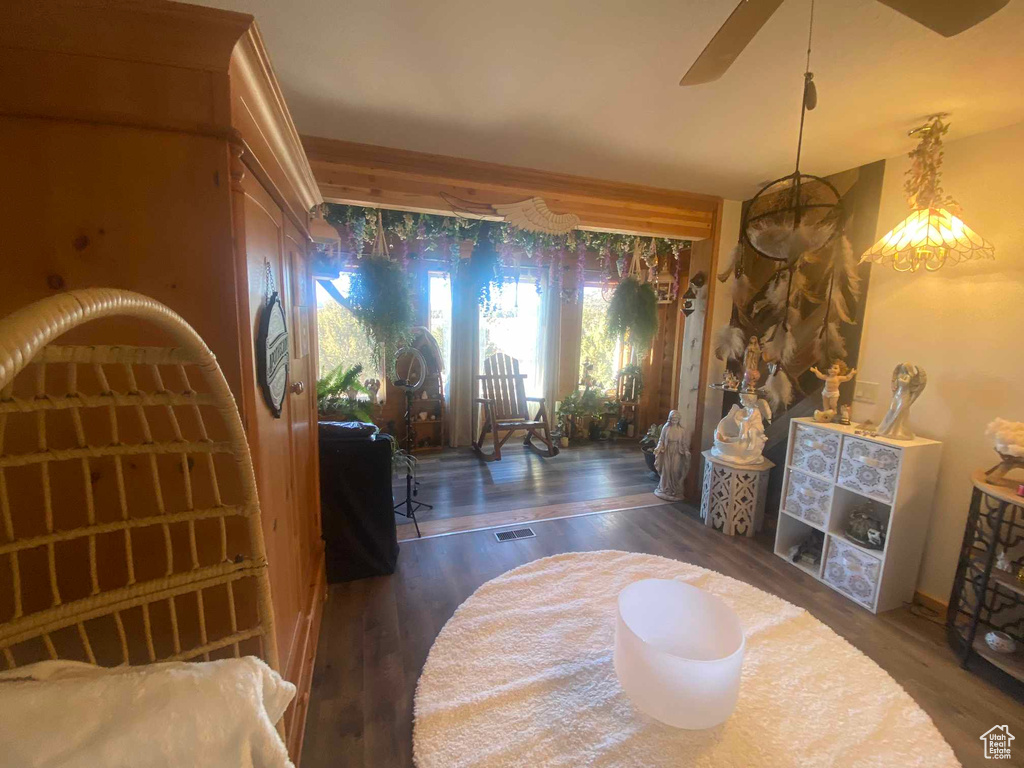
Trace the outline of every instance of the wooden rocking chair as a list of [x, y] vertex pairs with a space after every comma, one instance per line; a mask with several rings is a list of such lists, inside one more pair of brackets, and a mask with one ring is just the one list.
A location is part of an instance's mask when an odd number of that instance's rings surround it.
[[[483, 420], [479, 438], [473, 445], [475, 451], [486, 461], [501, 460], [501, 447], [515, 431], [526, 430], [524, 445], [540, 451], [531, 441], [535, 435], [547, 446], [547, 456], [557, 456], [558, 450], [551, 439], [544, 398], [526, 397], [524, 382], [526, 375], [519, 373], [519, 361], [505, 354], [496, 353], [484, 361], [484, 374], [479, 376], [483, 397], [474, 401], [483, 406]], [[493, 453], [487, 454], [482, 450], [485, 437], [489, 431], [493, 436]], [[528, 402], [540, 403], [536, 418], [529, 417]]]

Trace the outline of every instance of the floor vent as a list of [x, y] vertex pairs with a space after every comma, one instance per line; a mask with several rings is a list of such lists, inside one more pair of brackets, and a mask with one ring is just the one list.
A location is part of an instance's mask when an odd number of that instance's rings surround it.
[[535, 537], [536, 535], [532, 528], [527, 527], [502, 531], [495, 533], [496, 541], [503, 542]]

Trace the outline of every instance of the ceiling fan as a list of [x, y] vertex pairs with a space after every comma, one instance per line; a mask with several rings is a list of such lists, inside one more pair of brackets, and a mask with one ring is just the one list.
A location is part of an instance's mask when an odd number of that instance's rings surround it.
[[[784, 0], [742, 0], [704, 49], [680, 81], [681, 86], [697, 85], [713, 81], [722, 76]], [[877, 0], [883, 4], [912, 19], [945, 37], [952, 37], [978, 24], [1008, 4], [1009, 0]]]

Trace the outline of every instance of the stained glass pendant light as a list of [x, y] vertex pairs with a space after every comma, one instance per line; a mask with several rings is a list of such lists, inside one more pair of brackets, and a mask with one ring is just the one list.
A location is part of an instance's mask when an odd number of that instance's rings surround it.
[[994, 246], [975, 232], [961, 219], [959, 206], [949, 197], [945, 196], [940, 185], [942, 158], [942, 137], [948, 130], [948, 124], [942, 121], [946, 113], [931, 115], [927, 124], [911, 131], [909, 135], [921, 134], [919, 145], [909, 154], [912, 162], [904, 187], [912, 213], [883, 236], [860, 260], [890, 265], [898, 272], [936, 271], [944, 266], [977, 259], [994, 259]]

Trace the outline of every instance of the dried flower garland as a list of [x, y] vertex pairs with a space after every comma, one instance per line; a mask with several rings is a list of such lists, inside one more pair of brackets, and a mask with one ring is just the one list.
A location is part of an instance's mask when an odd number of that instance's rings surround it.
[[[606, 274], [614, 262], [619, 276], [625, 275], [629, 258], [640, 245], [650, 275], [656, 275], [662, 262], [676, 274], [672, 293], [677, 296], [683, 262], [679, 254], [690, 245], [687, 241], [664, 238], [642, 238], [632, 235], [577, 230], [564, 235], [529, 232], [504, 223], [457, 217], [384, 210], [349, 205], [327, 204], [325, 218], [341, 235], [343, 257], [349, 265], [357, 264], [371, 252], [381, 221], [386, 237], [400, 264], [429, 255], [458, 267], [462, 242], [471, 242], [475, 247], [481, 237], [487, 237], [496, 252], [495, 276], [488, 284], [517, 280], [524, 262], [535, 268], [548, 268], [550, 289], [562, 293], [564, 285], [563, 273], [571, 263], [575, 273], [575, 285], [563, 298], [573, 303], [582, 301], [588, 251], [595, 251], [602, 274]], [[324, 274], [335, 272], [346, 264], [316, 263], [317, 271]], [[489, 288], [480, 298], [486, 305], [490, 294]]]

